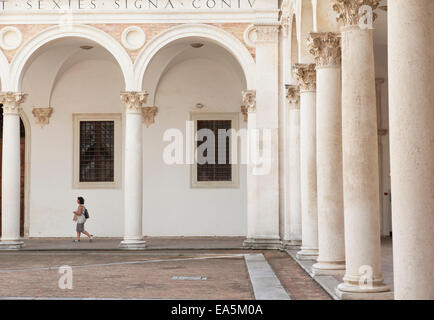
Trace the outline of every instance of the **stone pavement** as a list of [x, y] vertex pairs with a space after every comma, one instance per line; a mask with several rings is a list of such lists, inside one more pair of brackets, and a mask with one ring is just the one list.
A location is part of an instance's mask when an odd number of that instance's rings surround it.
[[[315, 276], [312, 271], [312, 267], [315, 262], [314, 260], [298, 260], [296, 257], [298, 250], [294, 249], [287, 250], [287, 252], [293, 259], [297, 263], [305, 270], [306, 274], [310, 275], [329, 295], [335, 299], [339, 299], [336, 295], [335, 289], [337, 285], [343, 281], [343, 275], [327, 276]], [[381, 242], [382, 260], [382, 274], [384, 278], [384, 282], [389, 286], [390, 292], [378, 295], [378, 299], [382, 300], [384, 299], [388, 300], [393, 298], [393, 292], [394, 288], [393, 283], [393, 256], [392, 237], [384, 237]]]
[[[340, 277], [330, 277], [328, 285], [323, 287], [309, 275], [309, 269], [315, 261], [296, 261], [292, 258], [293, 254], [274, 250], [246, 250], [242, 248], [243, 237], [206, 237], [184, 238], [160, 237], [146, 239], [148, 246], [146, 250], [136, 251], [119, 250], [118, 246], [121, 239], [98, 238], [93, 242], [84, 239], [78, 244], [72, 242], [72, 238], [27, 239], [25, 248], [20, 251], [0, 252], [0, 298], [11, 297], [47, 298], [51, 297], [60, 298], [185, 299], [255, 299], [254, 284], [244, 255], [263, 255], [272, 273], [268, 278], [278, 279], [278, 287], [283, 288], [292, 300], [330, 300], [335, 293], [330, 289], [340, 282]], [[382, 242], [383, 272], [386, 283], [393, 287], [392, 243], [389, 237]], [[73, 290], [59, 290], [59, 267], [65, 265], [71, 266], [73, 271]], [[261, 283], [255, 283], [258, 288], [264, 287]]]
[[[275, 251], [255, 251], [242, 249], [243, 238], [228, 238], [203, 237], [199, 238], [147, 238], [148, 249], [141, 251], [127, 251], [118, 249], [119, 239], [97, 239], [91, 243], [84, 239], [78, 244], [72, 243], [72, 239], [28, 239], [24, 250], [16, 251], [0, 252], [0, 298], [16, 297], [33, 299], [38, 298], [57, 298], [166, 299], [235, 299], [246, 300], [266, 298], [275, 299], [330, 299], [326, 292], [296, 264], [285, 252]], [[59, 288], [59, 266], [72, 266], [73, 282], [72, 290]], [[275, 289], [268, 292], [263, 291], [271, 286]], [[253, 260], [257, 263], [261, 265], [248, 265]], [[258, 259], [246, 259], [251, 256]]]

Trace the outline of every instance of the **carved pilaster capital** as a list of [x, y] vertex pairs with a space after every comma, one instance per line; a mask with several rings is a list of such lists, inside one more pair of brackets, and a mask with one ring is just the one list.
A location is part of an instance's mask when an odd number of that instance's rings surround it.
[[333, 9], [337, 14], [337, 21], [343, 23], [344, 27], [360, 26], [362, 21], [370, 22], [371, 24], [376, 19], [377, 15], [374, 11], [378, 7], [381, 0], [333, 0]]
[[308, 44], [309, 52], [315, 57], [316, 68], [337, 67], [341, 65], [341, 35], [337, 33], [326, 32], [324, 33], [310, 33], [308, 40]]
[[256, 44], [267, 43], [277, 43], [278, 41], [278, 37], [280, 26], [281, 25], [271, 25], [267, 24], [261, 25], [263, 24], [257, 24], [256, 26], [255, 24], [256, 36]]
[[122, 101], [125, 105], [127, 113], [137, 114], [141, 114], [142, 110], [143, 104], [145, 104], [147, 100], [148, 94], [147, 92], [141, 92], [129, 91], [127, 92], [121, 92], [120, 96]]
[[302, 92], [311, 91], [316, 91], [316, 68], [315, 64], [295, 64], [294, 67], [294, 74], [297, 80], [300, 87], [300, 91]]
[[20, 111], [21, 107], [21, 105], [25, 100], [27, 96], [28, 95], [20, 92], [1, 92], [0, 95], [0, 104], [3, 104], [3, 112], [5, 115], [8, 114], [14, 114], [18, 115]]
[[49, 124], [49, 119], [51, 116], [53, 109], [54, 108], [48, 107], [46, 108], [33, 108], [32, 113], [35, 118], [35, 122], [41, 126], [41, 128], [46, 125]]
[[257, 91], [253, 90], [242, 91], [243, 99], [243, 104], [247, 111], [247, 113], [255, 113], [256, 111], [256, 92]]
[[296, 85], [286, 85], [286, 96], [288, 103], [289, 107], [292, 109], [299, 109], [300, 105], [299, 106], [300, 98], [300, 88]]
[[242, 105], [240, 109], [241, 109], [241, 114], [242, 112], [244, 122], [248, 122], [248, 108], [246, 106]]
[[289, 36], [289, 32], [291, 24], [291, 15], [288, 13], [283, 13], [281, 17], [281, 28], [282, 32], [285, 37]]
[[147, 129], [151, 124], [155, 123], [155, 115], [157, 114], [158, 108], [159, 107], [154, 106], [152, 107], [142, 107], [142, 122], [146, 125]]

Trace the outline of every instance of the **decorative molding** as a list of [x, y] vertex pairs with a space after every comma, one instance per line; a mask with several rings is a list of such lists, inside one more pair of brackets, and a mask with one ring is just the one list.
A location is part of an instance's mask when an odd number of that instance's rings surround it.
[[22, 43], [23, 39], [23, 36], [21, 32], [18, 28], [11, 26], [7, 26], [3, 28], [2, 28], [0, 32], [0, 47], [5, 50], [14, 50], [18, 48]]
[[121, 41], [122, 43], [127, 49], [132, 50], [136, 50], [142, 48], [146, 41], [146, 35], [142, 28], [141, 28], [137, 26], [130, 26], [123, 31], [121, 37]]
[[257, 40], [256, 28], [254, 24], [250, 25], [245, 29], [243, 36], [245, 42], [247, 46], [251, 48], [255, 48], [256, 46], [256, 38]]
[[294, 67], [294, 74], [296, 78], [298, 81], [300, 88], [300, 92], [315, 91], [316, 91], [316, 68], [315, 64], [295, 64]]
[[281, 25], [255, 25], [256, 35], [256, 43], [277, 43], [278, 41], [278, 37], [280, 26]]
[[148, 129], [151, 124], [155, 123], [155, 115], [157, 114], [158, 108], [159, 107], [154, 106], [152, 107], [142, 107], [142, 121], [146, 126]]
[[[343, 23], [345, 27], [358, 26], [360, 22], [361, 18], [365, 17], [362, 11], [364, 6], [368, 6], [371, 7], [373, 15], [372, 16], [372, 22], [377, 18], [377, 14], [373, 12], [379, 6], [380, 0], [334, 0], [333, 9], [338, 15], [336, 20]], [[364, 13], [366, 14], [366, 10]]]
[[248, 108], [244, 105], [242, 105], [241, 108], [241, 114], [242, 112], [244, 122], [246, 122], [247, 124], [248, 120]]
[[286, 97], [289, 105], [291, 109], [299, 109], [300, 105], [299, 106], [300, 98], [300, 90], [299, 86], [295, 85], [286, 85]]
[[255, 113], [256, 111], [256, 92], [257, 91], [253, 90], [242, 91], [243, 99], [243, 103], [248, 113]]
[[3, 104], [3, 114], [12, 114], [19, 115], [20, 109], [21, 109], [20, 105], [24, 102], [27, 96], [28, 95], [20, 92], [0, 92], [0, 104]]
[[45, 108], [33, 108], [32, 113], [35, 118], [36, 125], [37, 124], [41, 126], [41, 128], [48, 124], [49, 124], [49, 120], [52, 114], [53, 110], [53, 108], [49, 107]]
[[310, 33], [307, 44], [308, 44], [309, 52], [315, 57], [316, 68], [335, 67], [339, 67], [341, 64], [341, 35], [337, 33], [327, 32], [322, 33]]
[[148, 94], [147, 92], [126, 91], [128, 92], [121, 92], [120, 96], [122, 101], [125, 105], [127, 113], [134, 114], [142, 114], [142, 110], [143, 104], [145, 104], [147, 100]]

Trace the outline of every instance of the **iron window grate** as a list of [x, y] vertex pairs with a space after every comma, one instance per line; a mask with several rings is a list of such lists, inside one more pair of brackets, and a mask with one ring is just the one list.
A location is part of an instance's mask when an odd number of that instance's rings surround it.
[[114, 121], [80, 121], [80, 169], [79, 182], [114, 182]]

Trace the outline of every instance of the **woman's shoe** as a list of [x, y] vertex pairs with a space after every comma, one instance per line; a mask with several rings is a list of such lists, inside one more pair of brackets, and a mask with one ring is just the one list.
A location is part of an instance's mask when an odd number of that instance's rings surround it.
[[80, 240], [73, 240], [72, 242], [76, 243], [80, 242]]
[[90, 236], [89, 240], [91, 243], [94, 239], [94, 237], [92, 234], [91, 237]]

